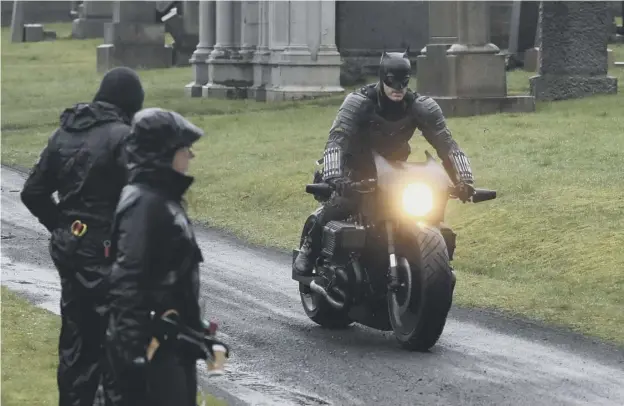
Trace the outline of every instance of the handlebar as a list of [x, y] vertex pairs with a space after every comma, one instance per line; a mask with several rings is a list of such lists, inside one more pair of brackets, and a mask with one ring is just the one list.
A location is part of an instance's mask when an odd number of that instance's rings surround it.
[[[327, 183], [306, 184], [306, 192], [320, 197], [329, 198], [334, 190], [333, 186]], [[471, 203], [478, 203], [491, 200], [496, 199], [498, 193], [494, 190], [477, 188], [471, 199]], [[367, 179], [359, 182], [355, 182], [350, 185], [350, 189], [358, 193], [369, 193], [375, 190], [376, 186], [376, 179]], [[456, 198], [456, 187], [449, 187], [449, 194], [452, 198]]]

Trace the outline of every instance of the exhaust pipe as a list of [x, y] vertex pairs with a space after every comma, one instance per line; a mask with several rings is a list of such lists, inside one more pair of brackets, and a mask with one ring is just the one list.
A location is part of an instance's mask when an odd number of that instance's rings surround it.
[[[324, 297], [331, 306], [338, 310], [342, 310], [344, 308], [345, 304], [344, 302], [341, 303], [332, 298], [327, 291], [313, 280], [309, 285], [311, 290], [316, 293], [319, 294]], [[340, 293], [344, 293], [342, 292], [340, 291]]]

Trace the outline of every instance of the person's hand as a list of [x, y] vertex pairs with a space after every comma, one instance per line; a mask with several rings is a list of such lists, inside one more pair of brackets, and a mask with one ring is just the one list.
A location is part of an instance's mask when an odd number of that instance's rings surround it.
[[334, 188], [337, 194], [341, 196], [347, 196], [351, 190], [352, 181], [345, 177], [339, 177], [341, 178], [337, 178], [330, 181]]
[[456, 193], [458, 198], [464, 203], [465, 203], [471, 199], [475, 192], [475, 189], [473, 185], [469, 183], [463, 182], [461, 182], [456, 185]]

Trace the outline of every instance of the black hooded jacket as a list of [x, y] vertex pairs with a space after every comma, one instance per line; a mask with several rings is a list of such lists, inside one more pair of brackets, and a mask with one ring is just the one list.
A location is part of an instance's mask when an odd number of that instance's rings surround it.
[[158, 109], [147, 109], [138, 113], [133, 123], [133, 129], [126, 146], [129, 171], [129, 183], [124, 188], [116, 211], [113, 229], [113, 242], [115, 258], [109, 282], [109, 324], [108, 339], [117, 360], [127, 367], [137, 367], [135, 360], [143, 358], [153, 333], [151, 318], [152, 311], [157, 318], [167, 310], [174, 309], [178, 312], [183, 323], [199, 332], [202, 328], [199, 300], [199, 264], [203, 259], [183, 204], [183, 195], [192, 183], [194, 178], [174, 171], [171, 167], [174, 151], [181, 146], [189, 145], [201, 136], [201, 130], [176, 114]]
[[[109, 229], [113, 215], [121, 190], [127, 179], [122, 142], [130, 130], [130, 119], [121, 109], [107, 102], [95, 102], [90, 104], [82, 103], [65, 110], [60, 117], [60, 127], [53, 133], [26, 181], [21, 194], [22, 201], [35, 217], [51, 232], [60, 227], [69, 226], [73, 220], [78, 219], [88, 224], [89, 229]], [[53, 200], [52, 193], [58, 192], [58, 204]]]

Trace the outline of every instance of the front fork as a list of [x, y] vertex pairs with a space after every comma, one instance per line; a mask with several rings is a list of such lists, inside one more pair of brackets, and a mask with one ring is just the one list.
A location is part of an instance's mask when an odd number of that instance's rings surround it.
[[395, 250], [395, 227], [393, 221], [385, 221], [385, 227], [387, 232], [388, 248], [390, 268], [389, 282], [388, 289], [391, 291], [396, 291], [400, 286], [397, 269], [397, 262]]

